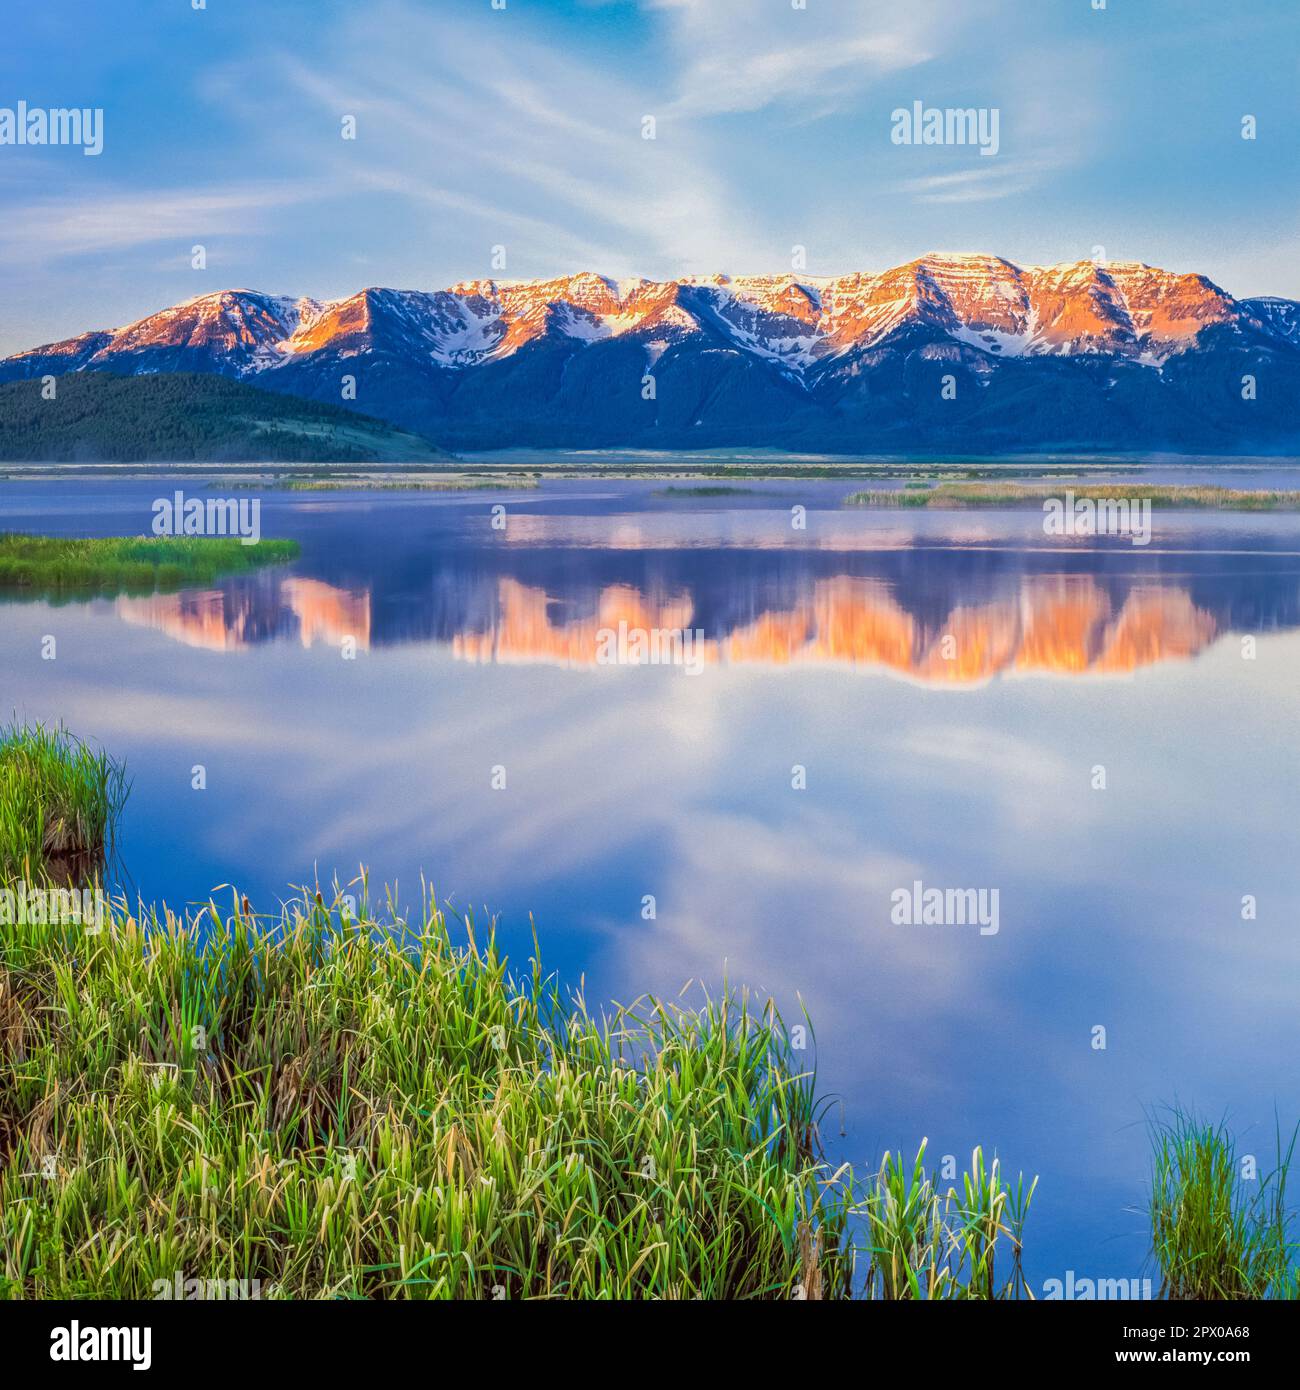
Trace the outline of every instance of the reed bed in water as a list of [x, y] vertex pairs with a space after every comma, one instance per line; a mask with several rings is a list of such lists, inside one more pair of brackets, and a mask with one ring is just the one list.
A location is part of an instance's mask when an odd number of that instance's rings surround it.
[[1151, 1121], [1153, 1168], [1150, 1207], [1154, 1257], [1162, 1277], [1162, 1295], [1177, 1299], [1237, 1300], [1273, 1297], [1295, 1299], [1299, 1293], [1295, 1260], [1300, 1249], [1293, 1235], [1293, 1218], [1287, 1202], [1286, 1185], [1298, 1132], [1285, 1143], [1279, 1129], [1271, 1168], [1252, 1157], [1248, 1165], [1225, 1125], [1205, 1121], [1176, 1109]]
[[[890, 1300], [1004, 1299], [1030, 1296], [1022, 1268], [1023, 1232], [1037, 1179], [1026, 1185], [1021, 1175], [1014, 1186], [1002, 1177], [998, 1159], [987, 1164], [979, 1147], [973, 1152], [969, 1171], [945, 1192], [923, 1164], [926, 1144], [923, 1140], [914, 1161], [907, 1163], [901, 1154], [887, 1154], [861, 1202], [868, 1230], [870, 1259], [864, 1291], [866, 1297]], [[1006, 1278], [998, 1279], [997, 1269], [1006, 1268]]]
[[1148, 501], [1154, 506], [1177, 508], [1258, 511], [1300, 509], [1300, 492], [1267, 489], [1241, 490], [1204, 486], [1121, 484], [1098, 485], [1077, 481], [1054, 486], [1014, 483], [940, 482], [930, 487], [919, 487], [907, 482], [902, 489], [870, 489], [852, 493], [844, 499], [844, 506], [954, 509], [976, 507], [1040, 506], [1046, 499], [1061, 498], [1068, 488], [1077, 499]]
[[210, 582], [218, 577], [291, 560], [301, 552], [296, 541], [266, 540], [247, 546], [238, 537], [141, 537], [79, 538], [0, 533], [0, 594], [53, 598], [147, 592]]
[[96, 752], [59, 727], [16, 723], [0, 729], [0, 881], [84, 883], [101, 873], [111, 850], [114, 828], [127, 791], [123, 768], [103, 752]]
[[295, 492], [368, 491], [421, 492], [513, 491], [535, 489], [539, 486], [535, 479], [522, 478], [517, 481], [501, 479], [417, 479], [402, 481], [374, 479], [349, 480], [288, 479], [274, 485], [280, 489]]

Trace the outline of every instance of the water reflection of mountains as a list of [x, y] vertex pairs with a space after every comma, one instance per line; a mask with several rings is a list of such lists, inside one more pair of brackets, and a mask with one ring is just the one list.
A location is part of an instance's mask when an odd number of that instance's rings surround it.
[[1057, 554], [1009, 550], [978, 552], [920, 548], [849, 554], [802, 551], [673, 551], [459, 550], [432, 557], [392, 557], [362, 578], [339, 562], [311, 565], [317, 577], [264, 573], [208, 590], [117, 600], [123, 620], [156, 628], [189, 645], [224, 651], [277, 640], [338, 646], [351, 637], [358, 650], [422, 642], [441, 644], [466, 661], [596, 665], [602, 628], [699, 629], [705, 663], [787, 665], [830, 663], [881, 667], [936, 683], [971, 683], [1003, 672], [1116, 673], [1194, 656], [1227, 632], [1254, 633], [1300, 626], [1300, 565], [1294, 555], [1195, 551], [1158, 555], [1117, 552]]

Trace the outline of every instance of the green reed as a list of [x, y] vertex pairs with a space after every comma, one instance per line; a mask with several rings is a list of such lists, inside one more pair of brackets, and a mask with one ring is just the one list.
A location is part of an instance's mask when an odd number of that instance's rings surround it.
[[[1013, 1187], [1001, 1176], [999, 1160], [987, 1164], [980, 1148], [973, 1150], [969, 1171], [961, 1176], [961, 1185], [943, 1189], [938, 1178], [926, 1172], [924, 1139], [913, 1162], [907, 1163], [900, 1154], [886, 1153], [879, 1170], [859, 1200], [867, 1229], [870, 1259], [864, 1292], [865, 1297], [888, 1300], [921, 1299], [1014, 1299], [1030, 1294], [1022, 1270], [1023, 1231], [1037, 1179], [1026, 1185], [1022, 1176]], [[998, 1251], [1005, 1251], [1006, 1278], [997, 1279]]]
[[1151, 1127], [1154, 1156], [1150, 1205], [1154, 1258], [1162, 1277], [1162, 1294], [1175, 1299], [1251, 1299], [1296, 1296], [1296, 1250], [1285, 1186], [1297, 1136], [1295, 1131], [1285, 1146], [1279, 1128], [1272, 1167], [1248, 1176], [1244, 1158], [1224, 1124], [1211, 1124], [1176, 1108], [1165, 1118], [1152, 1118]]
[[959, 509], [970, 507], [1037, 507], [1049, 499], [1062, 499], [1068, 488], [1077, 500], [1150, 502], [1152, 506], [1193, 509], [1252, 511], [1300, 510], [1300, 491], [1268, 489], [1232, 489], [1203, 485], [1097, 484], [1077, 480], [1054, 486], [1034, 485], [1016, 482], [938, 482], [929, 487], [906, 481], [902, 489], [870, 489], [854, 492], [844, 499], [843, 505], [857, 507]]
[[[0, 924], [0, 1297], [148, 1298], [185, 1281], [257, 1283], [262, 1297], [992, 1299], [1032, 1297], [1023, 1273], [1024, 1229], [1037, 1182], [1009, 1181], [976, 1147], [966, 1172], [947, 1182], [925, 1168], [925, 1140], [911, 1162], [891, 1152], [865, 1181], [824, 1161], [815, 1074], [775, 1006], [729, 988], [690, 1007], [646, 998], [594, 1015], [532, 961], [519, 975], [471, 918], [450, 920], [426, 894], [414, 925], [389, 902], [381, 925], [361, 877], [356, 894], [307, 892], [268, 918], [237, 896], [183, 916], [117, 904], [104, 925], [57, 917]], [[1152, 1243], [1165, 1297], [1295, 1298], [1297, 1249], [1285, 1187], [1297, 1133], [1260, 1177], [1247, 1172], [1229, 1131], [1177, 1111], [1153, 1124]], [[0, 885], [98, 878], [127, 789], [121, 767], [59, 728], [16, 724], [0, 731]]]
[[128, 790], [122, 767], [103, 752], [95, 751], [60, 727], [15, 723], [0, 729], [0, 883], [21, 880], [35, 883], [48, 878], [65, 883], [83, 883], [101, 874], [111, 853], [115, 825]]
[[237, 537], [120, 537], [98, 538], [54, 537], [0, 532], [0, 596], [63, 598], [149, 592], [211, 582], [218, 577], [295, 559], [301, 551], [296, 541], [266, 540], [247, 546]]
[[142, 1298], [176, 1277], [260, 1280], [265, 1297], [841, 1298], [852, 1279], [847, 1191], [815, 1154], [818, 1112], [812, 1078], [775, 1008], [729, 990], [692, 1008], [645, 999], [594, 1018], [580, 997], [564, 997], [535, 960], [521, 978], [468, 920], [459, 946], [445, 916], [426, 901], [418, 923], [378, 928], [366, 907], [306, 894], [273, 920], [255, 919], [246, 901], [186, 918], [118, 911], [97, 936], [71, 925], [22, 925], [0, 934], [0, 1145], [0, 1292], [12, 1297]]

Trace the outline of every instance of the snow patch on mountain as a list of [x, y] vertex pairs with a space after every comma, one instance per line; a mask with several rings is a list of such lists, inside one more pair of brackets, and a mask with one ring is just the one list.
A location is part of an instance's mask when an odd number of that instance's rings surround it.
[[513, 355], [536, 342], [551, 341], [578, 352], [608, 339], [634, 334], [656, 353], [687, 335], [704, 335], [710, 350], [733, 351], [763, 360], [791, 379], [811, 383], [837, 362], [866, 362], [907, 329], [995, 359], [1036, 356], [1106, 355], [1159, 369], [1175, 355], [1194, 349], [1208, 328], [1300, 345], [1300, 304], [1267, 296], [1238, 302], [1203, 276], [1170, 272], [1138, 262], [1076, 262], [1053, 266], [1021, 265], [989, 254], [935, 253], [881, 272], [818, 278], [798, 275], [694, 276], [659, 282], [636, 277], [614, 279], [590, 272], [540, 281], [473, 280], [437, 292], [369, 288], [345, 299], [321, 300], [238, 289], [206, 293], [109, 332], [88, 334], [14, 355], [9, 364], [48, 359], [70, 370], [220, 370], [246, 379], [327, 352], [343, 357], [380, 352], [455, 372]]

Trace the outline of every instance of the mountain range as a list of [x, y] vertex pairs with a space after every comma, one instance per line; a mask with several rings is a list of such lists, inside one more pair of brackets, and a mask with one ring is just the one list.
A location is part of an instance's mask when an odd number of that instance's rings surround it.
[[883, 272], [817, 278], [795, 275], [615, 280], [590, 272], [544, 281], [469, 280], [437, 292], [367, 288], [347, 298], [325, 301], [235, 289], [203, 295], [125, 326], [37, 347], [0, 361], [0, 383], [89, 370], [119, 374], [214, 373], [268, 390], [355, 409], [460, 450], [518, 447], [683, 449], [767, 446], [824, 452], [1082, 450], [1283, 453], [1300, 449], [1300, 302], [1271, 297], [1235, 299], [1202, 275], [1174, 273], [1136, 262], [1020, 266], [991, 254], [935, 254]]

